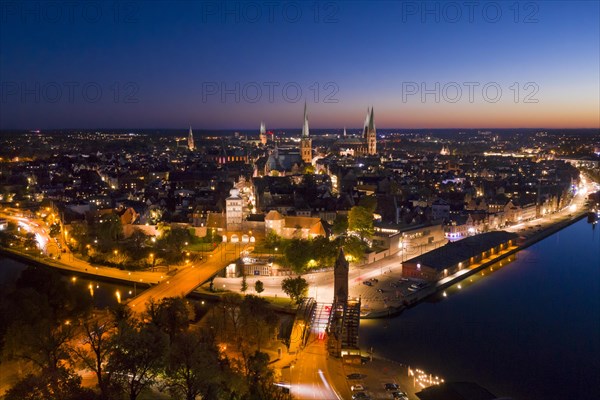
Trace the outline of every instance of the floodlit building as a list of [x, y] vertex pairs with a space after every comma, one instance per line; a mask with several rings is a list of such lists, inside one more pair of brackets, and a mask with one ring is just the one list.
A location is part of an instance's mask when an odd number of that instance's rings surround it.
[[402, 276], [423, 279], [430, 281], [436, 281], [453, 274], [463, 269], [468, 267], [511, 247], [516, 245], [517, 234], [504, 231], [495, 231], [474, 236], [458, 241], [449, 243], [437, 249], [410, 259], [402, 263]]
[[234, 188], [230, 190], [230, 196], [226, 200], [226, 229], [229, 231], [237, 231], [241, 230], [243, 217], [243, 200], [239, 194], [239, 190]]

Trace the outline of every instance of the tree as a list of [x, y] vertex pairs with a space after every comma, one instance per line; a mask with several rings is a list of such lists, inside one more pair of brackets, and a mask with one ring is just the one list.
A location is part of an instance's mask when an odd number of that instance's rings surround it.
[[348, 236], [339, 238], [339, 245], [343, 247], [345, 255], [351, 257], [353, 261], [362, 259], [365, 253], [367, 247], [365, 243], [358, 238], [354, 236]]
[[348, 227], [348, 217], [345, 215], [341, 214], [337, 214], [332, 226], [332, 231], [334, 234], [339, 235], [343, 234], [347, 231]]
[[305, 279], [299, 276], [295, 278], [290, 277], [283, 280], [282, 283], [282, 289], [297, 305], [303, 298], [307, 297], [309, 284]]
[[269, 230], [265, 237], [265, 243], [266, 247], [273, 249], [274, 248], [280, 244], [281, 239], [273, 230]]
[[189, 243], [193, 239], [187, 229], [179, 228], [173, 228], [168, 230], [165, 230], [161, 237], [157, 243], [157, 247], [163, 251], [164, 258], [169, 262], [178, 262], [182, 260], [183, 256], [182, 252], [186, 242]]
[[110, 250], [116, 243], [118, 241], [123, 238], [123, 229], [120, 217], [115, 214], [108, 214], [100, 217], [101, 219], [94, 224], [94, 229], [95, 233], [98, 238], [100, 246], [104, 251]]
[[96, 397], [92, 390], [81, 388], [81, 377], [74, 372], [63, 368], [56, 371], [44, 370], [37, 374], [30, 374], [26, 376], [13, 385], [6, 393], [4, 399], [7, 400], [94, 400]]
[[136, 400], [142, 391], [154, 384], [164, 365], [164, 360], [169, 343], [168, 336], [157, 327], [152, 324], [138, 323], [126, 329], [117, 336], [115, 348], [111, 355], [107, 368], [113, 371], [115, 379], [119, 383], [122, 390], [126, 393], [130, 400]]
[[315, 237], [310, 243], [311, 247], [311, 253], [317, 264], [321, 267], [327, 267], [333, 265], [337, 256], [338, 248], [335, 243], [331, 241], [327, 238], [323, 236]]
[[299, 273], [303, 273], [305, 269], [307, 264], [311, 258], [311, 248], [309, 240], [296, 239], [292, 239], [286, 247], [285, 245], [284, 253], [287, 264], [291, 267], [294, 272]]
[[355, 206], [351, 208], [348, 216], [348, 220], [349, 230], [356, 232], [360, 235], [361, 240], [364, 240], [365, 237], [371, 237], [374, 231], [373, 224], [373, 213], [365, 207], [359, 206]]
[[221, 372], [221, 362], [218, 349], [215, 344], [213, 339], [200, 330], [188, 330], [177, 337], [171, 346], [165, 371], [165, 385], [175, 399], [194, 400], [199, 397], [204, 399], [217, 398], [213, 395], [220, 392]]
[[164, 298], [158, 302], [150, 301], [147, 307], [147, 314], [149, 322], [154, 325], [168, 335], [171, 343], [175, 336], [185, 331], [189, 327], [190, 313], [186, 300], [182, 297], [170, 297]]
[[257, 351], [249, 357], [247, 379], [250, 390], [248, 395], [248, 400], [291, 400], [292, 398], [290, 394], [286, 394], [278, 387], [274, 383], [274, 372], [269, 366], [269, 362], [270, 360], [268, 354]]
[[255, 283], [255, 291], [259, 294], [263, 292], [264, 290], [264, 285], [262, 281], [258, 280]]
[[112, 371], [106, 371], [104, 367], [107, 363], [110, 355], [114, 349], [115, 342], [111, 339], [110, 334], [112, 327], [110, 323], [102, 323], [97, 320], [92, 321], [85, 321], [82, 326], [84, 338], [82, 346], [78, 346], [73, 349], [74, 354], [80, 359], [84, 367], [89, 369], [96, 374], [101, 399], [106, 400], [110, 399], [111, 393], [111, 385]]
[[364, 207], [372, 213], [376, 212], [377, 206], [377, 197], [374, 195], [371, 195], [367, 196], [363, 196], [359, 201], [358, 206]]
[[241, 292], [244, 293], [248, 290], [248, 287], [247, 280], [245, 272], [242, 276], [241, 288]]

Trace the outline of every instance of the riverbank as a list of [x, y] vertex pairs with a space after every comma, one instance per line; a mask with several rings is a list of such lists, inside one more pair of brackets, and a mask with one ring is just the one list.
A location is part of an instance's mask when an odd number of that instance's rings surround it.
[[[488, 267], [507, 258], [516, 254], [520, 251], [544, 239], [584, 218], [587, 214], [587, 210], [552, 224], [545, 228], [530, 232], [526, 229], [516, 231], [520, 236], [521, 240], [519, 244], [496, 255], [494, 258], [486, 259], [480, 263], [458, 272], [454, 275], [444, 279], [406, 296], [400, 298], [384, 301], [382, 306], [376, 303], [364, 301], [366, 311], [361, 316], [362, 319], [367, 319], [386, 318], [398, 315], [406, 309], [415, 305], [459, 282]], [[387, 276], [386, 281], [393, 281], [401, 278], [401, 271], [399, 272], [391, 273]]]
[[[0, 247], [0, 254], [7, 257], [26, 264], [57, 269], [64, 273], [68, 273], [78, 277], [83, 277], [105, 282], [124, 284], [135, 284], [147, 287], [160, 282], [167, 274], [159, 272], [145, 271], [127, 271], [109, 267], [95, 266], [76, 259], [72, 260], [75, 265], [70, 265], [56, 260], [34, 256], [13, 250]], [[173, 274], [177, 270], [173, 270], [169, 275]]]

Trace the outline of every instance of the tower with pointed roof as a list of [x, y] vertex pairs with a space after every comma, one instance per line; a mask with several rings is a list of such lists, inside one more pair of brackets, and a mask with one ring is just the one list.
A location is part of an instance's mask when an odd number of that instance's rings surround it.
[[367, 149], [367, 155], [374, 155], [377, 153], [376, 146], [377, 141], [375, 124], [374, 121], [374, 110], [372, 106], [368, 111], [363, 132], [363, 136], [366, 143]]
[[349, 264], [345, 257], [344, 251], [341, 247], [334, 266], [334, 303], [344, 304], [348, 301], [349, 285]]
[[266, 128], [264, 122], [261, 121], [260, 128], [259, 138], [262, 145], [266, 145], [267, 143], [267, 139]]
[[187, 142], [188, 146], [188, 149], [191, 151], [195, 150], [195, 146], [193, 136], [192, 128], [190, 125]]
[[312, 140], [309, 135], [309, 127], [307, 113], [307, 106], [305, 101], [304, 110], [304, 121], [302, 131], [301, 141], [300, 145], [301, 155], [303, 162], [310, 164], [312, 161]]

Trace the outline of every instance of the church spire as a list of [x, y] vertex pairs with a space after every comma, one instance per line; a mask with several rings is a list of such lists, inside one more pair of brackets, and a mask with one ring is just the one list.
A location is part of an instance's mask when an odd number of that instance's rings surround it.
[[190, 124], [187, 142], [188, 140], [188, 148], [191, 152], [192, 151], [196, 148], [195, 147], [193, 135], [192, 128]]
[[304, 109], [304, 119], [302, 131], [302, 137], [309, 137], [309, 127], [307, 113], [307, 105], [305, 100]]
[[305, 101], [304, 110], [304, 122], [302, 130], [301, 142], [300, 143], [301, 157], [304, 163], [309, 164], [312, 162], [312, 140], [309, 135], [309, 129], [307, 113], [307, 106]]
[[374, 114], [374, 109], [372, 105], [369, 119], [369, 123], [368, 127], [369, 131], [375, 132]]

